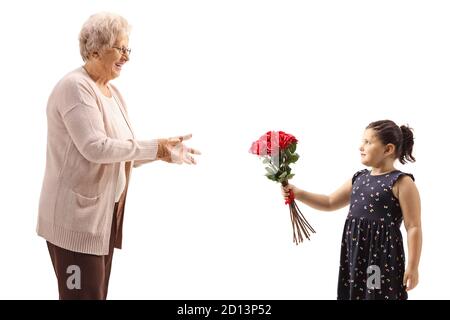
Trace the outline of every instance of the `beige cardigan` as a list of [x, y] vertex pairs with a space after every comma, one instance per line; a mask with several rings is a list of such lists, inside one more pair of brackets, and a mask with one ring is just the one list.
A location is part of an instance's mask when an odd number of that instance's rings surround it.
[[45, 173], [40, 197], [37, 233], [48, 241], [60, 247], [73, 251], [98, 255], [108, 254], [115, 193], [120, 162], [125, 161], [127, 184], [119, 201], [118, 212], [118, 233], [114, 247], [121, 248], [121, 232], [126, 195], [132, 167], [156, 159], [158, 144], [157, 140], [136, 140], [128, 118], [125, 102], [117, 89], [110, 84], [112, 94], [117, 97], [122, 111], [134, 139], [123, 139], [103, 111], [105, 107], [104, 98], [97, 86], [82, 67], [65, 75], [56, 85], [48, 100], [47, 111], [47, 149]]

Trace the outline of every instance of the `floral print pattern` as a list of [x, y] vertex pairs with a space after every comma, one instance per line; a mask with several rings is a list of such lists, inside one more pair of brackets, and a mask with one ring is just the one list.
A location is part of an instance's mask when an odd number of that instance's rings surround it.
[[403, 280], [405, 265], [405, 258], [402, 235], [400, 229], [403, 219], [402, 213], [399, 201], [392, 192], [393, 186], [401, 175], [408, 175], [414, 180], [414, 176], [397, 170], [381, 175], [372, 175], [368, 169], [357, 172], [352, 179], [352, 191], [349, 211], [344, 227], [342, 239], [338, 286], [338, 300], [375, 300], [408, 299]]

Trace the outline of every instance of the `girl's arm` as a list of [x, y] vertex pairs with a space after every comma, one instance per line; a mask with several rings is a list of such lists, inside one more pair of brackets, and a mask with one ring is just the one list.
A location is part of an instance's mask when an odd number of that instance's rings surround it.
[[304, 190], [299, 189], [293, 185], [290, 184], [285, 187], [282, 187], [282, 193], [285, 198], [288, 198], [289, 194], [289, 190], [293, 190], [295, 199], [300, 201], [305, 204], [315, 209], [323, 211], [332, 211], [337, 210], [344, 207], [349, 204], [352, 188], [352, 180], [350, 179], [343, 184], [343, 185], [330, 195], [326, 195], [311, 193]]
[[408, 254], [408, 260], [403, 282], [407, 286], [406, 290], [411, 290], [418, 284], [418, 267], [420, 259], [422, 243], [421, 214], [421, 208], [419, 192], [413, 180], [410, 177], [404, 176], [398, 180], [398, 197], [403, 215], [405, 228], [407, 232]]

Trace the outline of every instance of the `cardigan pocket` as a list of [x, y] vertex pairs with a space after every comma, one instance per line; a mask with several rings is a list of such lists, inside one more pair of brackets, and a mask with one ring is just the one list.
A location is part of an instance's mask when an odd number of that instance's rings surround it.
[[103, 211], [99, 209], [102, 202], [102, 193], [94, 197], [87, 197], [80, 194], [70, 189], [72, 195], [72, 199], [74, 207], [74, 214], [72, 222], [72, 229], [81, 232], [93, 234], [97, 234], [102, 231], [106, 216]]
[[76, 203], [79, 208], [83, 208], [92, 206], [96, 205], [100, 198], [101, 194], [94, 197], [87, 197], [80, 194], [72, 190], [70, 191], [74, 194], [76, 201]]

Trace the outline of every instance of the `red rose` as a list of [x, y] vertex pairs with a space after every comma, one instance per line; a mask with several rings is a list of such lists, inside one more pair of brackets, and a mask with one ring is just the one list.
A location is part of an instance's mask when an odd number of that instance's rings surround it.
[[293, 135], [287, 134], [282, 131], [276, 132], [278, 131], [269, 131], [262, 136], [255, 142], [253, 142], [250, 152], [254, 154], [261, 155], [271, 155], [273, 150], [276, 148], [283, 150], [289, 147], [293, 143], [297, 143], [298, 141]]
[[258, 141], [253, 142], [251, 147], [249, 151], [251, 153], [259, 156], [262, 155], [266, 155], [268, 150], [267, 149], [267, 145], [266, 141], [260, 140], [256, 140]]
[[297, 143], [298, 141], [293, 135], [287, 134], [282, 131], [280, 131], [279, 134], [279, 146], [281, 150], [283, 150], [287, 148], [293, 143]]

